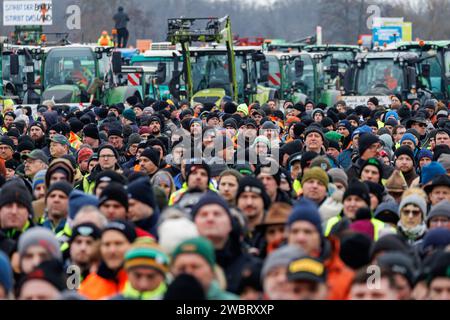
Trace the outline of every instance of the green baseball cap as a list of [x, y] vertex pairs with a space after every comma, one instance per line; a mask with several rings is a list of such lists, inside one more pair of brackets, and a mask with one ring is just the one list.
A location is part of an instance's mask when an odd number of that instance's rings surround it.
[[64, 136], [60, 134], [56, 134], [51, 140], [52, 142], [59, 143], [63, 145], [71, 146], [67, 138]]
[[190, 239], [185, 241], [178, 245], [172, 254], [172, 261], [175, 261], [177, 256], [181, 254], [186, 253], [197, 254], [204, 258], [212, 268], [214, 268], [215, 262], [215, 253], [214, 248], [211, 242], [207, 239], [203, 237], [198, 237]]

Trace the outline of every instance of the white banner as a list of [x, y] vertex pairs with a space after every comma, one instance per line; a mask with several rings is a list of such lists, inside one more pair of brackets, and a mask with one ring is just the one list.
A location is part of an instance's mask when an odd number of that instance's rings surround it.
[[13, 26], [36, 25], [52, 25], [52, 0], [39, 0], [34, 1], [3, 1], [3, 26]]
[[[374, 97], [373, 95], [371, 96], [345, 96], [341, 97], [343, 101], [345, 101], [347, 106], [354, 108], [359, 105], [367, 105], [368, 100], [372, 97]], [[384, 105], [388, 106], [392, 103], [389, 96], [375, 96], [379, 101], [379, 105]]]

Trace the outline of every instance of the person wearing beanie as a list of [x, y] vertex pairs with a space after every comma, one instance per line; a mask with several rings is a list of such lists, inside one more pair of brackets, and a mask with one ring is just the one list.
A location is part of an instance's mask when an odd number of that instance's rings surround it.
[[120, 184], [124, 186], [127, 184], [127, 180], [125, 176], [115, 171], [110, 170], [106, 170], [98, 173], [95, 178], [95, 186], [93, 190], [93, 194], [97, 196], [99, 198], [102, 192], [111, 182], [115, 182]]
[[46, 189], [45, 186], [45, 180], [46, 170], [39, 170], [34, 176], [32, 184], [33, 196], [35, 200], [39, 200], [40, 199], [45, 198]]
[[123, 119], [123, 125], [135, 125], [136, 123], [136, 114], [134, 110], [130, 108], [123, 111], [125, 112], [122, 113]]
[[211, 171], [210, 167], [203, 158], [192, 158], [185, 161], [184, 171], [185, 181], [180, 189], [172, 193], [170, 197], [168, 202], [169, 206], [174, 204], [178, 202], [181, 198], [187, 191], [194, 190], [197, 192], [205, 192], [209, 189], [215, 191], [215, 189], [210, 181], [211, 177]]
[[417, 245], [424, 236], [427, 230], [426, 223], [427, 210], [427, 206], [426, 202], [424, 198], [418, 195], [412, 194], [402, 199], [402, 200], [399, 206], [399, 214], [400, 218], [398, 224], [398, 231], [405, 241], [406, 241], [411, 245]]
[[418, 163], [419, 165], [419, 169], [421, 169], [426, 165], [432, 162], [433, 160], [433, 154], [430, 150], [426, 149], [421, 149], [423, 150], [420, 150], [417, 156]]
[[[421, 170], [420, 183], [421, 186], [426, 186], [431, 183], [432, 180], [437, 177], [442, 175], [446, 175], [446, 171], [444, 167], [440, 163], [436, 161], [433, 161], [428, 164], [424, 165]], [[427, 189], [425, 191], [428, 193]]]
[[450, 264], [450, 252], [440, 252], [436, 254], [436, 257], [430, 271], [428, 280], [427, 285], [428, 285], [429, 299], [432, 300], [448, 300], [448, 292], [450, 277], [448, 271], [448, 267]]
[[445, 199], [432, 206], [427, 217], [426, 222], [428, 229], [431, 230], [437, 228], [445, 228], [450, 229], [450, 200]]
[[109, 170], [120, 171], [120, 166], [119, 164], [120, 156], [117, 150], [113, 145], [109, 144], [102, 144], [98, 149], [97, 153], [99, 161], [97, 166], [91, 171], [92, 178], [88, 180], [95, 180], [94, 176], [97, 171], [102, 171]]
[[374, 213], [374, 218], [375, 218], [383, 222], [392, 227], [396, 228], [399, 219], [398, 210], [398, 204], [394, 201], [387, 201], [389, 202], [384, 202], [379, 205], [376, 209]]
[[261, 181], [251, 176], [247, 176], [242, 179], [239, 183], [239, 185], [236, 198], [237, 198], [237, 207], [244, 215], [248, 220], [248, 224], [247, 226], [250, 232], [254, 231], [257, 225], [261, 224], [263, 220], [265, 211], [269, 208], [270, 204], [270, 199], [266, 191], [264, 186]]
[[[36, 121], [30, 125], [29, 132], [29, 134], [32, 140], [33, 146], [34, 146], [38, 149], [42, 149], [47, 145], [46, 143], [46, 139], [45, 134], [46, 130], [44, 126], [41, 122]], [[30, 149], [31, 150], [35, 148]]]
[[89, 275], [91, 268], [97, 266], [100, 258], [99, 245], [100, 243], [101, 229], [97, 227], [94, 223], [89, 222], [85, 222], [75, 226], [69, 240], [69, 259], [71, 265], [75, 265], [79, 267], [81, 271], [80, 280], [82, 281]]
[[281, 180], [281, 170], [278, 164], [273, 161], [266, 164], [258, 165], [255, 171], [256, 178], [262, 182], [270, 199], [272, 203], [277, 202], [284, 202], [290, 204], [291, 200], [289, 196], [285, 191], [280, 188]]
[[63, 291], [67, 288], [67, 283], [63, 266], [61, 262], [57, 260], [46, 260], [39, 264], [34, 270], [23, 277], [17, 285], [17, 298], [21, 300], [59, 300]]
[[142, 172], [145, 172], [150, 178], [152, 177], [158, 172], [161, 159], [160, 158], [160, 154], [156, 149], [152, 147], [147, 147], [140, 155], [139, 160], [139, 164]]
[[111, 182], [101, 193], [99, 199], [99, 208], [102, 213], [109, 221], [117, 219], [126, 219], [129, 206], [128, 199], [127, 191], [125, 190], [124, 186], [120, 184], [115, 182]]
[[237, 110], [236, 108], [236, 113], [238, 114], [243, 118], [247, 117], [249, 113], [249, 109], [248, 107], [245, 103], [243, 104], [238, 105]]
[[405, 133], [402, 137], [400, 141], [400, 145], [403, 146], [408, 146], [413, 152], [416, 151], [417, 148], [418, 140], [415, 135], [414, 135], [411, 133]]
[[[198, 229], [199, 235], [209, 239], [214, 247], [217, 258], [217, 263], [224, 271], [227, 282], [227, 290], [237, 294], [244, 277], [243, 271], [249, 268], [253, 271], [253, 267], [259, 268], [260, 261], [255, 258], [244, 250], [244, 246], [242, 240], [233, 229], [237, 221], [232, 218], [230, 210], [224, 199], [214, 192], [209, 191], [199, 199], [198, 203], [194, 205], [191, 212], [194, 222]], [[259, 248], [259, 244], [255, 242], [256, 238], [247, 241], [252, 247]]]
[[137, 237], [134, 226], [129, 222], [122, 220], [113, 220], [108, 223], [102, 231], [100, 241], [100, 250], [101, 258], [99, 266], [96, 272], [91, 272], [81, 284], [79, 288], [79, 293], [84, 296], [92, 300], [97, 300], [111, 297], [116, 295], [124, 290], [127, 280], [127, 275], [124, 269], [125, 255]]
[[69, 199], [69, 217], [71, 221], [74, 221], [79, 211], [85, 206], [89, 206], [98, 207], [98, 198], [92, 195], [87, 194], [79, 190], [74, 189], [70, 194]]
[[91, 123], [91, 124], [86, 125], [83, 129], [83, 143], [89, 145], [93, 150], [97, 150], [100, 144], [100, 139], [99, 132], [98, 128], [96, 124]]
[[408, 186], [411, 186], [412, 182], [418, 177], [415, 170], [415, 160], [413, 152], [408, 146], [402, 146], [395, 151], [395, 168], [401, 171], [406, 181]]
[[198, 280], [194, 276], [187, 274], [183, 273], [178, 276], [170, 283], [164, 296], [164, 300], [171, 301], [202, 301], [206, 300], [206, 294], [202, 286]]
[[1, 136], [0, 139], [0, 159], [2, 159], [5, 161], [12, 159], [13, 157], [14, 152], [16, 148], [11, 138], [7, 136]]
[[329, 177], [323, 169], [319, 167], [313, 167], [305, 171], [303, 175], [301, 183], [303, 188], [302, 193], [302, 197], [313, 201], [319, 206], [326, 200], [327, 196], [328, 187], [329, 181]]
[[70, 160], [63, 158], [59, 158], [53, 160], [50, 164], [47, 170], [45, 180], [46, 188], [48, 189], [52, 183], [64, 180], [72, 184], [74, 180], [75, 171]]
[[20, 238], [21, 234], [33, 226], [33, 220], [32, 220], [34, 213], [32, 206], [32, 197], [30, 192], [22, 181], [13, 179], [4, 184], [0, 192], [0, 228], [7, 238], [17, 241]]
[[158, 224], [158, 242], [161, 247], [166, 254], [171, 254], [176, 247], [182, 242], [188, 239], [199, 236], [197, 227], [190, 218], [183, 216], [176, 216], [173, 218], [169, 218], [164, 220]]
[[399, 300], [410, 300], [414, 286], [415, 282], [415, 268], [413, 259], [405, 253], [401, 252], [388, 252], [383, 254], [377, 258], [376, 265], [382, 268], [386, 268], [391, 271], [396, 275], [395, 280], [396, 283], [401, 290], [398, 290], [399, 294]]
[[[289, 245], [297, 245], [309, 255], [319, 256], [320, 254], [323, 239], [322, 221], [316, 204], [313, 201], [303, 198], [296, 203], [295, 203], [291, 213], [289, 216], [286, 224], [287, 228], [287, 241]], [[306, 228], [312, 232], [311, 235], [308, 235], [307, 239], [303, 239], [298, 231], [303, 228]]]
[[[42, 262], [48, 260], [55, 259], [62, 262], [63, 258], [58, 241], [53, 233], [49, 230], [43, 227], [33, 227], [24, 232], [20, 238], [18, 243], [19, 265], [20, 271], [25, 274], [32, 272], [34, 268]], [[46, 254], [41, 254], [43, 248], [45, 253]], [[36, 256], [40, 258], [32, 258]]]
[[83, 175], [85, 175], [89, 173], [89, 169], [88, 164], [89, 158], [93, 155], [94, 151], [91, 148], [85, 147], [79, 150], [77, 154], [77, 162], [80, 170]]
[[[201, 237], [189, 239], [179, 244], [172, 254], [170, 270], [174, 277], [176, 277], [183, 273], [191, 274], [193, 276], [200, 282], [204, 291], [205, 291], [207, 300], [237, 300], [239, 297], [221, 289], [218, 282], [215, 279], [214, 272], [216, 261], [214, 248], [211, 242], [205, 238]], [[198, 272], [191, 272], [192, 268], [187, 267], [193, 264], [198, 266]]]
[[[306, 254], [302, 249], [295, 245], [284, 245], [271, 253], [265, 260], [261, 273], [261, 280], [263, 287], [265, 297], [270, 300], [291, 300], [291, 294], [290, 290], [287, 290], [288, 284], [286, 276], [287, 272], [287, 267], [291, 261]], [[281, 276], [278, 275], [285, 275]]]
[[12, 291], [13, 287], [13, 274], [9, 259], [7, 255], [1, 251], [0, 252], [0, 300], [8, 300]]
[[[359, 177], [361, 170], [361, 166], [370, 158], [378, 158], [379, 151], [381, 150], [381, 143], [378, 137], [370, 133], [363, 133], [359, 134], [358, 147], [359, 154], [359, 158], [354, 162], [351, 165], [346, 171], [349, 180]], [[383, 170], [384, 178], [390, 173], [389, 170]]]
[[326, 173], [332, 178], [330, 182], [334, 184], [339, 190], [345, 191], [347, 189], [348, 185], [348, 178], [344, 170], [339, 168], [332, 168]]
[[289, 245], [295, 245], [299, 247], [309, 256], [319, 258], [324, 262], [326, 271], [329, 273], [326, 282], [330, 289], [328, 293], [328, 299], [345, 299], [348, 293], [348, 289], [354, 273], [342, 262], [338, 255], [337, 249], [339, 245], [336, 239], [332, 238], [328, 239], [324, 237], [321, 218], [316, 204], [312, 201], [302, 198], [294, 206], [287, 222], [287, 241]]
[[[116, 151], [117, 155], [117, 160], [120, 165], [126, 162], [127, 160], [125, 155], [126, 153], [126, 147], [124, 142], [124, 138], [123, 129], [117, 128], [113, 127], [115, 128], [110, 129], [108, 133], [108, 144], [112, 145], [112, 146]], [[100, 147], [98, 151], [100, 157], [101, 152]]]
[[68, 213], [68, 203], [69, 195], [72, 190], [72, 186], [66, 181], [52, 183], [47, 191], [45, 199], [46, 203], [46, 216], [42, 222], [42, 226], [54, 232], [60, 242], [64, 244], [66, 236], [70, 236], [70, 227], [67, 221]]
[[343, 236], [341, 242], [341, 248], [339, 255], [343, 262], [349, 267], [353, 270], [357, 270], [369, 264], [370, 262], [370, 250], [373, 243], [373, 236], [369, 236], [361, 232], [353, 230]]
[[[118, 295], [110, 299], [112, 300], [161, 300], [167, 290], [167, 282], [166, 277], [169, 271], [169, 258], [160, 248], [156, 242], [149, 238], [142, 237], [137, 239], [131, 246], [129, 250], [125, 253], [124, 261], [124, 268], [127, 274], [128, 279], [122, 292]], [[142, 280], [146, 278], [153, 279], [150, 281]]]
[[[353, 222], [358, 219], [357, 214], [358, 210], [362, 208], [370, 208], [371, 202], [370, 195], [370, 191], [367, 185], [359, 180], [354, 179], [350, 181], [350, 182], [348, 187], [343, 196], [343, 209], [341, 213], [337, 216], [329, 219], [326, 225], [324, 234], [327, 236], [331, 234], [333, 230], [337, 230], [341, 225]], [[383, 228], [384, 224], [380, 221], [376, 219], [371, 219], [370, 221], [375, 227], [379, 228]], [[374, 234], [376, 240], [378, 238], [378, 234]]]
[[323, 132], [319, 126], [313, 125], [311, 125], [305, 130], [304, 135], [304, 142], [305, 144], [304, 151], [310, 151], [315, 152], [320, 155], [325, 153], [324, 150], [324, 144], [325, 140]]
[[129, 208], [128, 207], [127, 219], [133, 222], [138, 227], [146, 231], [155, 236], [157, 235], [157, 223], [159, 219], [159, 209], [155, 199], [153, 188], [148, 178], [144, 177], [141, 177], [129, 183], [127, 188]]
[[369, 98], [367, 102], [367, 106], [368, 106], [370, 110], [374, 110], [378, 107], [379, 103], [379, 101], [376, 97], [372, 97], [370, 98]]
[[381, 162], [381, 161], [376, 158], [368, 158], [361, 166], [360, 177], [361, 181], [370, 181], [374, 183], [381, 184], [381, 182], [383, 175], [383, 166]]

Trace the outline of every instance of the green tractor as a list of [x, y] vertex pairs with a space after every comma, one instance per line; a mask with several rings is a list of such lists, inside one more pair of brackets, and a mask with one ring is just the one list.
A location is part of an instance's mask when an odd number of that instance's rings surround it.
[[442, 40], [438, 41], [424, 41], [398, 42], [387, 46], [386, 50], [389, 51], [414, 52], [420, 55], [421, 61], [417, 66], [417, 72], [423, 75], [419, 80], [424, 89], [428, 91], [437, 99], [449, 102], [450, 94], [450, 41], [446, 40]]
[[400, 94], [402, 100], [410, 102], [417, 99], [426, 99], [431, 97], [438, 93], [429, 90], [421, 84], [420, 79], [429, 75], [418, 72], [420, 64], [428, 58], [412, 52], [384, 51], [386, 52], [377, 52], [361, 53], [357, 55], [352, 65], [347, 71], [344, 78], [344, 83], [342, 95], [342, 99], [351, 107], [367, 103], [368, 99], [373, 96], [377, 97], [381, 105], [390, 105], [390, 95]]
[[[149, 72], [143, 74], [147, 79], [147, 90], [144, 91], [145, 95], [158, 100], [167, 99], [174, 99], [179, 100], [186, 97], [186, 89], [183, 78], [181, 77], [182, 57], [180, 51], [176, 50], [176, 46], [173, 46], [167, 43], [153, 43], [151, 50], [148, 50], [142, 54], [134, 56], [131, 60], [130, 65], [137, 67], [141, 66], [147, 69]], [[150, 78], [158, 80], [150, 85]], [[159, 75], [155, 78], [154, 74], [158, 72], [156, 70], [160, 70]], [[163, 76], [162, 72], [163, 68], [165, 72]]]
[[36, 53], [40, 47], [34, 46], [28, 46], [12, 45], [6, 44], [2, 53], [2, 61], [3, 71], [2, 78], [5, 91], [9, 96], [15, 96], [15, 102], [19, 104], [38, 104], [40, 101], [40, 87], [38, 83], [39, 79], [40, 61], [36, 59]]
[[[180, 44], [182, 53], [184, 66], [183, 70], [184, 78], [186, 85], [186, 96], [190, 99], [192, 104], [199, 103], [219, 106], [223, 97], [230, 96], [234, 101], [238, 101], [238, 91], [236, 78], [235, 57], [233, 46], [233, 41], [230, 18], [227, 16], [220, 19], [216, 17], [210, 18], [182, 18], [168, 19], [168, 40], [173, 44]], [[202, 43], [213, 43], [213, 45], [208, 47], [192, 47], [193, 42]], [[219, 43], [225, 43], [226, 53], [219, 47]]]
[[316, 61], [312, 55], [306, 52], [293, 52], [289, 53], [273, 52], [266, 52], [266, 58], [269, 63], [269, 73], [267, 85], [277, 90], [279, 99], [283, 101], [289, 100], [295, 103], [300, 102], [305, 103], [306, 99], [311, 99], [316, 102], [323, 102], [329, 104], [336, 100], [337, 94], [337, 90], [324, 90], [324, 88], [321, 65]]
[[41, 74], [40, 78], [42, 91], [42, 100], [53, 100], [58, 104], [80, 104], [89, 103], [96, 99], [108, 105], [124, 102], [128, 97], [135, 96], [142, 102], [142, 94], [140, 85], [135, 86], [125, 85], [121, 84], [118, 78], [121, 71], [122, 63], [121, 52], [113, 52], [114, 48], [110, 47], [101, 47], [89, 45], [82, 45], [74, 44], [74, 45], [51, 47], [44, 47], [41, 57], [42, 61]]

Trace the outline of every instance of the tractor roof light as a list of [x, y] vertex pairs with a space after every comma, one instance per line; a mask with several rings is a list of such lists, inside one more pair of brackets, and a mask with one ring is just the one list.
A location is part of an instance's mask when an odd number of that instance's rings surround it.
[[419, 44], [420, 47], [424, 47], [425, 45], [425, 41], [424, 40], [420, 40], [418, 44]]

